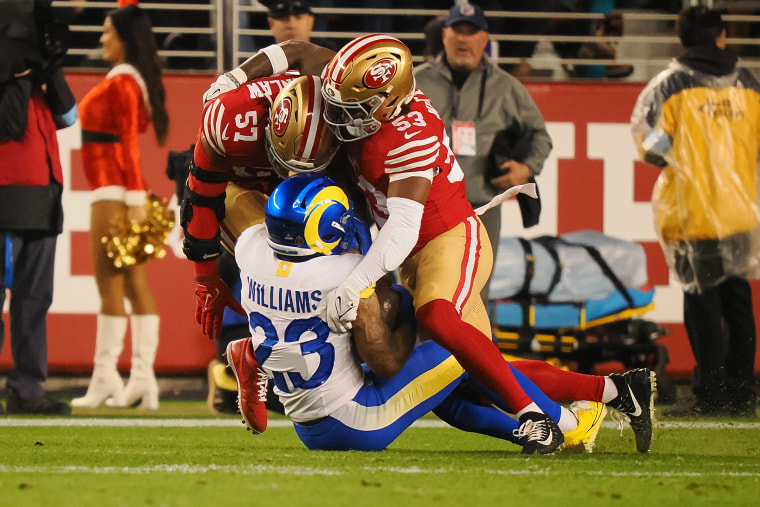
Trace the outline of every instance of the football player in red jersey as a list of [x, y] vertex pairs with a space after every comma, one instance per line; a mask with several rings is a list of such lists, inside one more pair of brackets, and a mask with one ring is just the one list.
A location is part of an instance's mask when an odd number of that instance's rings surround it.
[[415, 87], [410, 51], [402, 42], [385, 35], [368, 35], [351, 41], [337, 53], [324, 69], [322, 92], [328, 102], [324, 117], [339, 139], [350, 143], [349, 156], [356, 173], [357, 183], [369, 200], [380, 231], [367, 255], [335, 292], [326, 297], [328, 323], [337, 330], [350, 326], [361, 291], [387, 272], [398, 268], [403, 284], [412, 290], [418, 323], [425, 334], [451, 352], [470, 374], [493, 391], [521, 416], [541, 411], [520, 386], [491, 337], [491, 326], [484, 304], [479, 295], [491, 272], [493, 256], [485, 229], [466, 198], [464, 176], [449, 146], [449, 140], [442, 121], [429, 99]]
[[[398, 268], [403, 282], [413, 293], [418, 322], [422, 331], [452, 353], [471, 375], [493, 391], [522, 417], [535, 417], [541, 410], [522, 389], [491, 338], [491, 326], [484, 304], [479, 295], [490, 274], [493, 258], [485, 229], [466, 199], [463, 175], [451, 151], [443, 123], [429, 100], [415, 87], [410, 50], [400, 41], [389, 36], [377, 34], [357, 38], [344, 46], [328, 63], [322, 73], [322, 92], [328, 104], [324, 117], [339, 139], [347, 142], [356, 184], [370, 203], [379, 232], [365, 258], [336, 290], [325, 297], [328, 325], [339, 332], [349, 329], [356, 315], [361, 292], [386, 274]], [[254, 71], [266, 72], [268, 63], [274, 74], [284, 72], [291, 58], [289, 47], [281, 46], [282, 51], [267, 53], [267, 59], [250, 59], [241, 66], [249, 78]], [[539, 421], [552, 436], [560, 431], [555, 422], [545, 415]], [[303, 46], [289, 46], [303, 59]]]
[[[255, 223], [262, 223], [267, 195], [292, 170], [320, 170], [329, 163], [337, 147], [323, 122], [312, 122], [309, 114], [293, 121], [289, 116], [290, 105], [298, 101], [317, 102], [317, 116], [321, 110], [320, 80], [314, 76], [299, 78], [307, 82], [302, 87], [287, 86], [298, 77], [295, 73], [277, 77], [257, 79], [228, 93], [217, 96], [204, 104], [202, 119], [194, 152], [194, 161], [188, 177], [182, 212], [182, 225], [185, 235], [183, 250], [188, 259], [195, 262], [196, 286], [196, 317], [206, 335], [216, 339], [221, 331], [223, 311], [226, 305], [242, 314], [242, 309], [218, 274], [216, 260], [221, 254], [222, 242], [232, 253], [235, 239], [242, 230]], [[281, 100], [279, 110], [272, 113], [273, 126], [271, 139], [267, 141], [266, 128], [270, 121], [270, 109], [276, 96], [284, 90], [287, 100]], [[279, 152], [286, 154], [284, 159], [270, 161], [267, 148], [273, 144], [279, 144]], [[286, 128], [294, 129], [297, 123], [299, 136], [296, 140]]]
[[[402, 42], [385, 35], [371, 35], [352, 40], [332, 58], [322, 73], [322, 92], [328, 104], [324, 117], [341, 140], [347, 141], [356, 183], [370, 203], [379, 232], [367, 255], [335, 292], [325, 297], [328, 324], [337, 331], [351, 328], [361, 292], [382, 276], [398, 268], [404, 284], [412, 291], [420, 330], [451, 352], [472, 376], [498, 395], [523, 418], [535, 418], [540, 410], [521, 388], [492, 340], [488, 315], [479, 295], [494, 262], [485, 230], [465, 197], [463, 175], [451, 151], [442, 121], [428, 99], [415, 87], [410, 52]], [[654, 391], [654, 375], [642, 368], [614, 378], [619, 388], [610, 396], [604, 386], [605, 402], [629, 416], [640, 452], [648, 450], [651, 437], [652, 398]], [[240, 81], [286, 70], [290, 61], [300, 61], [315, 47], [315, 61], [323, 57], [325, 48], [291, 41], [265, 55], [256, 55], [234, 70]], [[566, 384], [568, 380], [545, 368], [532, 372], [550, 392]], [[205, 96], [215, 96], [239, 85], [235, 79], [220, 77]], [[550, 417], [535, 419], [545, 435], [560, 431]], [[580, 381], [570, 383], [574, 392], [579, 389]]]

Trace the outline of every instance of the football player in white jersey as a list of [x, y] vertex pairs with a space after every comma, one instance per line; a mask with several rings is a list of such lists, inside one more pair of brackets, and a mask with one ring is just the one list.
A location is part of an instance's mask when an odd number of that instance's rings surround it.
[[[538, 444], [545, 436], [531, 418], [522, 424], [499, 409], [472, 402], [460, 388], [470, 379], [452, 355], [431, 340], [416, 346], [400, 372], [388, 379], [371, 370], [376, 358], [361, 344], [392, 340], [407, 351], [415, 339], [415, 319], [410, 294], [399, 287], [391, 288], [385, 278], [363, 295], [360, 312], [352, 331], [332, 332], [318, 308], [320, 302], [364, 257], [353, 249], [366, 250], [370, 241], [367, 226], [353, 216], [350, 202], [343, 191], [328, 178], [313, 174], [292, 175], [275, 189], [265, 206], [265, 224], [252, 226], [242, 233], [235, 247], [243, 288], [240, 301], [249, 318], [252, 337], [230, 343], [226, 356], [238, 379], [240, 411], [251, 429], [263, 432], [258, 389], [271, 377], [286, 414], [293, 422], [298, 436], [309, 449], [373, 451], [384, 449], [406, 428], [431, 410], [452, 426], [501, 438], [522, 445], [524, 454], [554, 451]], [[578, 407], [575, 412], [585, 411], [582, 418], [553, 402], [518, 371], [514, 371], [523, 386], [544, 411], [560, 422], [565, 414], [566, 444], [591, 446], [606, 410], [601, 402]], [[368, 365], [357, 359], [357, 352]]]
[[[521, 418], [542, 411], [519, 384], [491, 339], [491, 327], [485, 307], [478, 294], [490, 275], [493, 260], [489, 241], [481, 241], [486, 232], [466, 198], [462, 172], [449, 148], [443, 123], [430, 102], [415, 86], [410, 51], [400, 40], [380, 34], [356, 38], [335, 54], [322, 72], [322, 96], [327, 105], [322, 116], [338, 138], [347, 142], [349, 158], [354, 170], [346, 171], [365, 195], [379, 230], [375, 243], [359, 265], [322, 300], [330, 330], [341, 331], [349, 330], [356, 317], [361, 292], [382, 277], [398, 268], [403, 284], [413, 292], [417, 320], [429, 337], [450, 351], [469, 372], [514, 407]], [[547, 451], [561, 444], [563, 436], [555, 421], [545, 413], [542, 420], [536, 422], [548, 436], [541, 440]], [[284, 51], [267, 54], [275, 73], [286, 70], [290, 59]], [[314, 108], [308, 107], [306, 112], [316, 116]]]
[[[644, 453], [649, 447], [652, 427], [651, 418], [653, 407], [654, 381], [648, 370], [634, 370], [622, 375], [612, 375], [608, 377], [582, 375], [559, 370], [539, 361], [518, 361], [515, 366], [538, 384], [548, 395], [557, 400], [587, 399], [605, 403], [624, 412], [631, 421], [639, 450]], [[234, 357], [238, 357], [238, 376], [240, 392], [241, 410], [251, 430], [261, 432], [266, 426], [266, 412], [261, 403], [255, 403], [262, 398], [254, 391], [257, 380], [266, 386], [266, 377], [257, 375], [256, 360], [250, 347], [240, 347], [237, 356], [228, 354], [228, 360], [234, 363]], [[283, 114], [283, 125], [269, 125], [273, 135], [277, 133], [277, 128], [285, 128], [287, 138], [300, 139], [299, 126], [289, 124]], [[298, 108], [306, 105], [306, 101], [289, 103], [289, 113], [297, 117], [304, 117], [304, 112]], [[288, 163], [289, 150], [285, 150], [280, 153], [273, 153], [271, 158], [278, 158]], [[562, 418], [555, 418], [549, 414], [553, 420], [558, 422], [562, 430], [572, 429], [573, 425], [563, 427]], [[543, 446], [539, 445], [535, 450], [539, 452], [545, 449], [551, 453], [552, 444]], [[371, 326], [364, 326], [363, 332], [361, 324], [354, 334], [365, 332]], [[279, 95], [273, 106], [273, 111], [279, 111]], [[280, 151], [279, 143], [272, 143], [273, 152]], [[283, 304], [287, 306], [297, 304], [284, 298]], [[379, 343], [378, 350], [382, 350], [383, 336], [374, 343]], [[389, 358], [391, 363], [399, 364], [398, 356]], [[397, 352], [395, 345], [384, 349]], [[501, 398], [491, 394], [491, 400]], [[510, 375], [515, 376], [510, 367]], [[283, 297], [288, 298], [287, 291]], [[306, 308], [302, 302], [301, 309]], [[383, 353], [376, 356], [383, 357]]]

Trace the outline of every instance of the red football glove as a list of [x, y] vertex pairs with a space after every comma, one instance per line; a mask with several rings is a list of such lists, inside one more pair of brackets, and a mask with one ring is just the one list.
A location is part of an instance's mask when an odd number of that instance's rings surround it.
[[211, 339], [218, 339], [221, 335], [223, 315], [225, 307], [229, 307], [238, 314], [245, 316], [246, 313], [240, 304], [235, 298], [227, 285], [219, 278], [219, 277], [207, 279], [196, 279], [196, 320], [201, 325], [203, 333]]

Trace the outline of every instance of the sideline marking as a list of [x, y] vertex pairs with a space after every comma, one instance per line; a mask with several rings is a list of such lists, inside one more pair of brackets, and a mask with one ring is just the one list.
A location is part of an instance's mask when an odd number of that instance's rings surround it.
[[[209, 427], [214, 428], [225, 427], [244, 428], [242, 419], [232, 418], [207, 419], [179, 418], [74, 418], [0, 418], [0, 427], [137, 427], [178, 428]], [[416, 421], [411, 427], [418, 428], [445, 428], [450, 427], [445, 423], [438, 420]], [[276, 419], [268, 421], [268, 428], [290, 428], [294, 425], [288, 419]]]
[[[210, 472], [220, 472], [226, 474], [248, 475], [277, 474], [309, 476], [329, 476], [352, 475], [356, 473], [356, 469], [330, 469], [310, 467], [258, 465], [223, 465], [173, 464], [133, 467], [105, 466], [101, 467], [91, 466], [9, 466], [0, 464], [0, 473], [36, 473], [79, 474], [83, 473], [98, 474], [121, 474], [143, 475], [157, 472], [173, 474], [206, 474]], [[418, 466], [410, 467], [374, 467], [358, 467], [367, 472], [385, 472], [401, 474], [436, 474], [456, 471], [456, 473], [486, 474], [510, 476], [540, 475], [545, 476], [565, 476], [567, 472], [549, 469], [542, 470], [528, 469], [461, 469], [434, 467], [426, 468]], [[760, 478], [760, 472], [735, 472], [717, 469], [713, 472], [678, 471], [674, 472], [657, 471], [653, 472], [614, 472], [603, 470], [573, 471], [572, 473], [589, 476], [604, 476], [648, 478], [678, 477], [739, 477]]]
[[[159, 427], [163, 428], [222, 427], [242, 427], [242, 420], [237, 418], [219, 418], [215, 419], [201, 418], [91, 418], [68, 417], [47, 418], [39, 417], [29, 418], [1, 417], [0, 422], [0, 427]], [[727, 430], [733, 429], [752, 430], [760, 429], [760, 422], [734, 422], [700, 421], [663, 422], [657, 421], [655, 425], [655, 430], [668, 429], [694, 429]], [[435, 429], [440, 428], [451, 428], [448, 424], [436, 419], [418, 420], [412, 424], [411, 428]], [[286, 419], [275, 419], [268, 422], [268, 428], [292, 428], [292, 423]], [[617, 429], [617, 425], [610, 421], [604, 421], [602, 427], [610, 429]], [[630, 431], [630, 427], [626, 423], [625, 430]]]

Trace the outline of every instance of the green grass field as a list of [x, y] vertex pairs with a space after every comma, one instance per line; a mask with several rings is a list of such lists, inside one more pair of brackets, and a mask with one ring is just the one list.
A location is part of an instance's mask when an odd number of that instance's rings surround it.
[[0, 417], [0, 506], [108, 505], [229, 506], [235, 505], [324, 506], [488, 506], [689, 505], [758, 505], [760, 492], [760, 422], [713, 419], [693, 420], [660, 417], [650, 454], [637, 454], [629, 426], [621, 433], [607, 420], [599, 435], [594, 454], [562, 453], [549, 456], [523, 456], [516, 445], [448, 428], [433, 418], [426, 418], [406, 432], [385, 451], [377, 453], [307, 451], [285, 419], [273, 415], [269, 428], [263, 435], [251, 435], [235, 416], [209, 417], [202, 402], [163, 402], [159, 413], [150, 416], [135, 410], [78, 411], [71, 418], [42, 418]]

